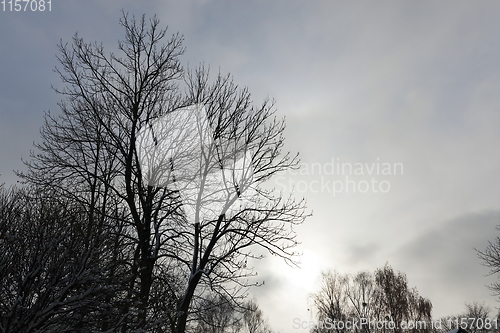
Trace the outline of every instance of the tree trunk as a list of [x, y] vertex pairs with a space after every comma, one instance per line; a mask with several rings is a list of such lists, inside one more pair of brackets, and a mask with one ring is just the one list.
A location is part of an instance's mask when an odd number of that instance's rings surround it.
[[186, 293], [179, 306], [178, 311], [178, 319], [177, 324], [176, 333], [184, 333], [185, 331], [188, 313], [189, 306], [195, 290], [198, 283], [201, 277], [201, 272], [198, 272], [190, 278], [188, 286]]

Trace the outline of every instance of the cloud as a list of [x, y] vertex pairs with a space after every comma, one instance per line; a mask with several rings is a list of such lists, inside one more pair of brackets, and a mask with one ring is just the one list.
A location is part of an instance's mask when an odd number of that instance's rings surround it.
[[390, 260], [397, 269], [407, 273], [411, 284], [416, 286], [423, 296], [430, 298], [434, 305], [435, 310], [434, 317], [460, 313], [464, 308], [465, 302], [489, 300], [490, 303], [494, 301], [490, 291], [484, 286], [494, 281], [496, 277], [486, 276], [489, 270], [483, 266], [474, 249], [485, 250], [488, 240], [492, 241], [500, 234], [494, 227], [500, 223], [500, 211], [484, 211], [463, 215], [442, 223], [437, 223], [435, 228], [420, 235], [413, 241], [400, 248], [397, 253], [393, 253]]
[[[121, 8], [137, 15], [144, 13], [149, 17], [157, 13], [162, 25], [169, 25], [169, 33], [184, 33], [187, 50], [183, 60], [192, 67], [203, 61], [215, 72], [233, 73], [236, 83], [249, 87], [257, 105], [266, 95], [276, 99], [279, 115], [287, 115], [286, 148], [294, 152], [299, 151], [304, 163], [329, 162], [332, 157], [351, 162], [371, 163], [378, 158], [404, 164], [404, 176], [391, 178], [391, 191], [386, 195], [346, 195], [337, 198], [319, 193], [303, 193], [315, 214], [300, 230], [299, 237], [309, 254], [311, 269], [337, 268], [343, 271], [373, 270], [387, 261], [408, 274], [410, 282], [434, 302], [435, 314], [460, 313], [464, 302], [478, 298], [492, 300], [484, 286], [489, 281], [472, 248], [482, 248], [495, 234], [493, 227], [498, 221], [500, 186], [500, 161], [497, 150], [500, 144], [499, 81], [500, 34], [497, 1], [468, 2], [464, 1], [446, 2], [421, 1], [401, 2], [337, 2], [267, 1], [247, 2], [194, 0], [190, 1], [124, 2], [70, 1], [54, 3], [53, 12], [13, 15], [4, 12], [0, 26], [2, 66], [0, 72], [0, 181], [15, 180], [10, 170], [22, 167], [19, 158], [28, 155], [33, 140], [38, 141], [43, 111], [59, 112], [55, 102], [60, 98], [48, 87], [62, 85], [52, 70], [57, 63], [55, 56], [59, 40], [69, 41], [76, 31], [88, 41], [101, 41], [109, 51], [116, 49], [118, 39], [123, 39], [123, 30], [118, 24]], [[258, 267], [267, 286], [255, 292], [266, 306], [266, 314], [285, 332], [291, 323], [279, 319], [276, 313], [302, 313], [306, 301], [301, 294], [287, 291], [286, 277], [272, 268], [275, 262], [265, 259]], [[286, 303], [286, 310], [275, 310]]]

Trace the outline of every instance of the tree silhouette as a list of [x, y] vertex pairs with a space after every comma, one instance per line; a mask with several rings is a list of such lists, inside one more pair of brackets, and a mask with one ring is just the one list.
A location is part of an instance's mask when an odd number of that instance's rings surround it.
[[12, 189], [8, 190], [0, 189], [0, 250], [2, 254], [0, 258], [0, 332], [80, 332], [82, 328], [97, 330], [95, 310], [106, 303], [106, 296], [112, 293], [115, 287], [114, 282], [108, 280], [113, 255], [111, 245], [114, 241], [109, 235], [111, 230], [97, 221], [90, 221], [85, 206], [54, 193], [46, 193], [35, 188]]
[[[179, 60], [184, 51], [181, 36], [175, 34], [168, 40], [166, 29], [159, 29], [159, 20], [155, 17], [148, 22], [144, 16], [139, 20], [124, 14], [120, 22], [125, 30], [125, 39], [118, 44], [121, 55], [106, 54], [102, 45], [86, 43], [75, 34], [72, 45], [61, 43], [59, 60], [62, 67], [56, 69], [66, 87], [55, 90], [63, 96], [60, 116], [46, 115], [38, 151], [27, 163], [30, 171], [21, 175], [26, 181], [46, 190], [56, 190], [84, 205], [91, 216], [100, 216], [116, 227], [119, 237], [127, 240], [115, 256], [126, 270], [117, 277], [122, 290], [109, 299], [117, 304], [118, 312], [113, 318], [103, 319], [102, 328], [126, 331], [164, 328], [184, 332], [193, 303], [201, 303], [208, 289], [225, 295], [233, 302], [237, 302], [243, 288], [249, 286], [245, 277], [252, 273], [247, 260], [261, 258], [250, 251], [253, 246], [259, 246], [293, 264], [295, 255], [292, 248], [297, 244], [292, 226], [304, 222], [305, 202], [282, 197], [279, 193], [261, 186], [276, 173], [298, 165], [298, 157], [283, 153], [285, 120], [276, 118], [274, 105], [267, 100], [257, 107], [253, 106], [249, 91], [233, 83], [230, 77], [219, 75], [210, 81], [209, 71], [202, 66], [191, 72], [184, 71]], [[153, 304], [169, 304], [161, 316]], [[159, 292], [165, 292], [164, 303], [160, 302]], [[173, 317], [172, 304], [177, 304]]]
[[[496, 237], [495, 241], [488, 241], [488, 245], [485, 250], [480, 250], [476, 249], [478, 256], [482, 261], [484, 265], [490, 269], [490, 275], [498, 275], [500, 272], [500, 237]], [[490, 285], [490, 289], [496, 294], [494, 295], [500, 296], [500, 280]], [[497, 226], [497, 230], [500, 230], [500, 226]]]

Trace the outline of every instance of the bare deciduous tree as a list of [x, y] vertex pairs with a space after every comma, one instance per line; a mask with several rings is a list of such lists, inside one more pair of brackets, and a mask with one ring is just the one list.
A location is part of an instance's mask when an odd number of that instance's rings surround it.
[[[498, 275], [500, 272], [500, 237], [496, 237], [495, 241], [488, 241], [488, 245], [485, 250], [480, 250], [476, 249], [478, 256], [482, 261], [484, 265], [490, 269], [490, 275], [495, 275], [495, 274], [499, 276], [499, 280], [496, 282], [490, 285], [490, 289], [496, 294], [494, 295], [500, 296], [500, 275]], [[497, 230], [500, 230], [500, 226], [497, 226]]]
[[273, 332], [268, 323], [262, 311], [254, 300], [250, 300], [244, 304], [243, 321], [246, 330], [242, 330], [245, 332], [252, 333], [271, 333]]
[[473, 302], [471, 303], [465, 303], [465, 311], [460, 314], [447, 316], [436, 320], [437, 326], [435, 332], [443, 333], [460, 328], [470, 333], [483, 332], [497, 332], [497, 327], [498, 319], [489, 317], [491, 309], [483, 303]]
[[[251, 247], [256, 245], [266, 248], [271, 254], [280, 256], [291, 262], [294, 254], [291, 250], [296, 244], [292, 225], [301, 223], [305, 217], [303, 201], [295, 202], [290, 198], [284, 199], [272, 190], [266, 190], [259, 185], [275, 174], [296, 165], [297, 160], [286, 154], [282, 156], [284, 121], [276, 119], [273, 106], [265, 102], [259, 107], [252, 106], [249, 92], [245, 89], [240, 89], [227, 77], [218, 76], [214, 83], [209, 82], [208, 70], [201, 68], [188, 76], [188, 102], [206, 105], [209, 126], [213, 132], [210, 143], [202, 148], [199, 177], [199, 185], [192, 195], [199, 198], [195, 203], [192, 216], [200, 216], [195, 220], [191, 235], [194, 241], [190, 250], [191, 256], [183, 260], [189, 262], [190, 278], [180, 305], [179, 329], [183, 327], [189, 305], [200, 279], [206, 279], [206, 283], [212, 286], [227, 286], [228, 281], [237, 286], [245, 286], [244, 280], [239, 279], [248, 275], [248, 260], [258, 258], [249, 251]], [[205, 211], [204, 207], [218, 207], [217, 211], [212, 210]], [[217, 200], [211, 197], [217, 192]]]
[[[110, 298], [119, 304], [115, 320], [104, 320], [101, 329], [126, 331], [167, 328], [184, 333], [193, 302], [200, 302], [207, 289], [226, 295], [232, 302], [237, 301], [241, 288], [248, 286], [245, 277], [252, 273], [247, 260], [259, 258], [250, 251], [253, 246], [260, 246], [292, 263], [296, 242], [293, 226], [304, 221], [304, 202], [282, 198], [280, 193], [264, 189], [261, 185], [278, 172], [297, 166], [297, 157], [282, 153], [285, 122], [276, 118], [273, 104], [266, 101], [258, 107], [253, 106], [249, 92], [236, 86], [229, 77], [219, 75], [211, 82], [208, 70], [202, 67], [188, 74], [183, 71], [179, 59], [183, 52], [182, 37], [175, 35], [168, 39], [157, 18], [136, 20], [124, 14], [121, 23], [125, 30], [125, 40], [119, 43], [120, 55], [106, 54], [102, 45], [86, 43], [76, 35], [72, 45], [60, 44], [60, 67], [57, 71], [67, 87], [56, 91], [65, 97], [60, 104], [62, 113], [58, 118], [47, 114], [42, 133], [43, 142], [37, 146], [39, 151], [28, 163], [29, 171], [21, 176], [28, 182], [49, 190], [54, 189], [83, 204], [89, 212], [89, 222], [95, 214], [114, 225], [123, 245], [113, 258], [126, 269], [115, 277], [120, 280], [121, 292]], [[184, 126], [168, 127], [159, 132], [155, 124], [173, 124], [178, 114], [194, 115], [195, 122], [187, 120], [196, 129], [189, 134]], [[158, 157], [165, 158], [159, 166], [166, 174], [165, 181], [157, 182], [151, 168]], [[163, 317], [153, 305], [165, 306]], [[160, 149], [162, 142], [174, 143], [170, 147]], [[143, 139], [149, 136], [153, 139], [148, 143]], [[176, 303], [174, 316], [172, 306]]]
[[242, 326], [242, 322], [230, 300], [220, 295], [212, 295], [211, 297], [207, 298], [202, 302], [201, 307], [196, 319], [196, 333], [236, 333], [241, 331]]
[[[380, 313], [387, 319], [399, 325], [403, 319], [408, 317], [409, 301], [409, 293], [406, 275], [400, 272], [396, 274], [390, 265], [386, 265], [382, 268], [375, 271], [375, 280], [377, 285], [381, 291], [380, 306], [383, 311]], [[400, 332], [401, 329], [398, 329], [394, 332]]]
[[[326, 272], [323, 272], [320, 279], [320, 286], [318, 292], [312, 295], [312, 299], [317, 311], [317, 320], [324, 321], [328, 319], [334, 321], [341, 321], [345, 322], [349, 317], [350, 309], [349, 300], [347, 295], [349, 280], [349, 276], [340, 274], [335, 271], [330, 271]], [[345, 327], [341, 328], [335, 325], [334, 330], [339, 333], [345, 331]], [[322, 328], [318, 328], [315, 332], [323, 332]]]
[[112, 259], [112, 249], [107, 246], [110, 240], [103, 237], [106, 228], [90, 223], [85, 207], [78, 203], [53, 193], [48, 194], [32, 188], [0, 190], [0, 332], [79, 332], [83, 325], [96, 329], [95, 311], [105, 302], [104, 295], [114, 288], [113, 284], [108, 284], [106, 272]]

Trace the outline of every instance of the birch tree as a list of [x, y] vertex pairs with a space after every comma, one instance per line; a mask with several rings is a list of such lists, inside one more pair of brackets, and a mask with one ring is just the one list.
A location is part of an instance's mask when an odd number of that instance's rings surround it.
[[[407, 329], [413, 332], [431, 332], [431, 317], [432, 303], [427, 299], [419, 295], [417, 288], [409, 288], [407, 279], [405, 274], [401, 272], [395, 272], [387, 263], [383, 268], [379, 268], [372, 274], [368, 272], [361, 272], [353, 276], [334, 272], [323, 273], [320, 280], [321, 284], [319, 290], [311, 296], [317, 311], [317, 317], [325, 324], [312, 330], [312, 332], [326, 332], [330, 331], [343, 332], [375, 332], [381, 330], [381, 326], [377, 326], [377, 324], [383, 325], [382, 329], [389, 332], [401, 332], [403, 320], [407, 323], [426, 322], [425, 326], [411, 326]], [[342, 323], [329, 327], [334, 321]], [[349, 321], [351, 325], [345, 325]]]

